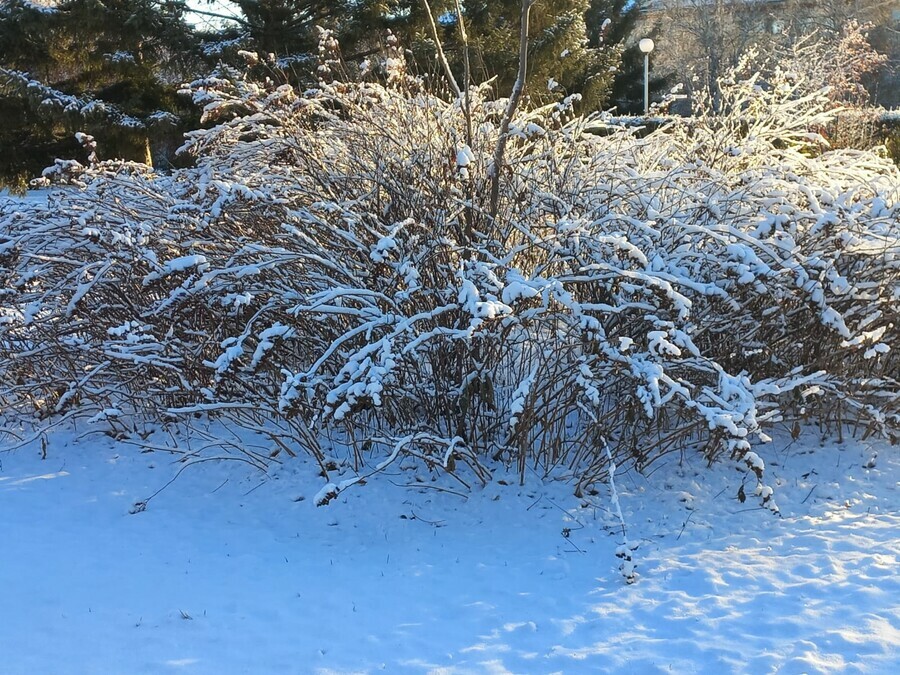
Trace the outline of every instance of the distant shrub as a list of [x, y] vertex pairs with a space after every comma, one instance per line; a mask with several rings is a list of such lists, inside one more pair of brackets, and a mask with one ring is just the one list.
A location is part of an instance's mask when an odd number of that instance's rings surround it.
[[882, 126], [879, 122], [880, 111], [876, 109], [867, 108], [845, 110], [838, 114], [827, 130], [827, 135], [831, 149], [847, 148], [861, 150], [870, 150], [883, 143], [884, 139]]
[[900, 129], [895, 129], [886, 137], [885, 146], [887, 151], [888, 157], [892, 159], [896, 165], [900, 166]]

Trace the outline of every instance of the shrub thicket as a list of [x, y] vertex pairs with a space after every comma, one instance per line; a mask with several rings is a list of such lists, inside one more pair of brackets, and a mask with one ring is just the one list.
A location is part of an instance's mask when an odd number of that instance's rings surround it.
[[486, 479], [485, 456], [548, 470], [564, 465], [585, 485], [600, 478], [612, 457], [642, 466], [671, 450], [698, 447], [711, 460], [726, 452], [757, 477], [761, 501], [776, 509], [751, 443], [773, 424], [807, 418], [897, 436], [900, 419], [897, 344], [900, 296], [900, 172], [890, 161], [865, 151], [825, 151], [815, 130], [828, 121], [827, 97], [796, 75], [775, 68], [767, 77], [736, 75], [722, 85], [729, 114], [674, 122], [642, 139], [625, 129], [602, 137], [587, 132], [603, 119], [574, 117], [565, 103], [517, 114], [502, 170], [496, 215], [488, 199], [502, 105], [471, 91], [471, 143], [463, 104], [434, 96], [401, 76], [386, 85], [332, 83], [304, 93], [221, 77], [195, 83], [193, 90], [209, 116], [236, 109], [241, 115], [190, 135], [185, 150], [196, 155], [196, 167], [161, 176], [140, 165], [60, 163], [47, 175], [77, 186], [53, 192], [48, 205], [0, 205], [0, 401], [9, 413], [46, 422], [70, 413], [127, 423], [133, 418], [186, 419], [197, 413], [215, 414], [270, 436], [275, 453], [311, 452], [328, 471], [322, 437], [338, 434], [361, 473], [407, 454], [459, 476]]

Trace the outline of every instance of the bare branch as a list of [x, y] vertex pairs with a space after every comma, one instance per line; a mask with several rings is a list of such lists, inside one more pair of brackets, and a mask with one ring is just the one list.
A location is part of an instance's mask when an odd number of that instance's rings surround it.
[[535, 0], [522, 0], [520, 24], [519, 57], [518, 74], [502, 119], [497, 144], [493, 153], [492, 164], [489, 171], [491, 180], [490, 197], [490, 213], [493, 220], [497, 216], [499, 204], [499, 184], [506, 146], [508, 141], [510, 124], [518, 106], [525, 88], [527, 73], [530, 10]]
[[426, 11], [438, 58], [444, 70], [448, 82], [457, 98], [461, 98], [461, 90], [453, 74], [442, 47], [440, 36], [438, 32], [437, 25], [435, 20], [428, 0], [421, 0]]

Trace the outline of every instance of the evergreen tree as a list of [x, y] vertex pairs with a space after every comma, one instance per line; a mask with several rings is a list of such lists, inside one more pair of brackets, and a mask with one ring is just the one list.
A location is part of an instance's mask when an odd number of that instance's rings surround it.
[[365, 2], [357, 3], [350, 0], [226, 0], [238, 8], [242, 17], [235, 19], [241, 27], [252, 39], [256, 48], [266, 54], [271, 53], [281, 56], [315, 52], [316, 38], [316, 25], [330, 25], [349, 15], [357, 5], [365, 5]]
[[181, 0], [64, 0], [51, 7], [38, 5], [28, 0], [10, 0], [0, 7], [0, 141], [6, 151], [0, 161], [0, 181], [17, 182], [38, 172], [56, 157], [79, 155], [80, 148], [73, 136], [76, 131], [84, 131], [98, 137], [100, 157], [117, 157], [150, 162], [150, 140], [154, 135], [178, 137], [179, 113], [187, 113], [176, 98], [176, 87], [195, 53], [191, 31], [183, 19], [185, 7]]
[[[260, 51], [281, 56], [300, 53], [315, 54], [317, 36], [314, 27], [321, 25], [334, 31], [346, 59], [363, 58], [384, 49], [387, 29], [397, 36], [402, 47], [413, 52], [420, 69], [433, 70], [434, 48], [431, 30], [422, 0], [228, 0], [239, 7], [244, 16], [238, 22], [251, 36]], [[616, 43], [589, 44], [586, 14], [591, 7], [591, 0], [541, 0], [531, 10], [528, 95], [532, 105], [554, 100], [565, 94], [581, 93], [584, 109], [596, 109], [607, 102], [620, 51]], [[467, 26], [473, 81], [480, 82], [496, 76], [497, 95], [508, 95], [516, 76], [521, 0], [460, 0]], [[458, 77], [462, 81], [462, 46], [456, 18], [456, 3], [452, 0], [429, 0], [432, 13], [438, 20], [441, 41]]]
[[[608, 99], [614, 70], [619, 58], [618, 50], [615, 46], [589, 44], [586, 14], [590, 6], [589, 0], [545, 0], [535, 4], [531, 10], [528, 93], [532, 102], [537, 103], [553, 98], [561, 92], [582, 94], [582, 106], [589, 111], [605, 104]], [[516, 76], [517, 52], [521, 4], [519, 0], [470, 0], [465, 6], [470, 29], [474, 68], [481, 79], [497, 76], [499, 93], [508, 93]]]

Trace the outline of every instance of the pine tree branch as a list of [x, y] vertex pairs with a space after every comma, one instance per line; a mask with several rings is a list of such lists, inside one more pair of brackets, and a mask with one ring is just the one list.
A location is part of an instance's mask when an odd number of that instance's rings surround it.
[[188, 13], [235, 22], [248, 29], [250, 25], [246, 19], [235, 15], [228, 15], [197, 9], [193, 7], [188, 10]]

